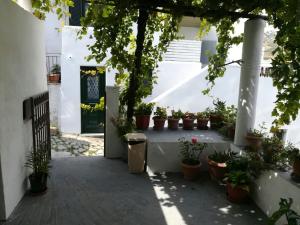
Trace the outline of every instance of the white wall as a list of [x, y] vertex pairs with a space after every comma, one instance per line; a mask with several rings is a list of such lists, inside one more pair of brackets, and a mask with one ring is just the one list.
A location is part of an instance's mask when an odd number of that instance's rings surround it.
[[[89, 28], [88, 33], [81, 41], [77, 37], [77, 33], [81, 27], [64, 26], [62, 33], [62, 46], [61, 69], [61, 75], [62, 73], [61, 82], [61, 122], [60, 131], [68, 133], [81, 133], [80, 96], [80, 66], [105, 66], [105, 63], [98, 64], [93, 60], [88, 63], [85, 59], [90, 53], [86, 45], [93, 43], [93, 39], [88, 38], [93, 34], [92, 28]], [[114, 83], [114, 75], [113, 71], [107, 71], [106, 76], [106, 85], [111, 87]]]
[[51, 126], [59, 127], [59, 122], [60, 122], [59, 118], [60, 110], [60, 92], [61, 94], [60, 84], [48, 84], [49, 96], [50, 114], [50, 122]]
[[27, 171], [24, 167], [26, 152], [30, 151], [32, 147], [32, 142], [31, 121], [23, 121], [23, 115], [22, 104], [23, 100], [34, 95], [38, 94], [47, 90], [46, 80], [44, 33], [43, 23], [37, 19], [30, 13], [26, 11], [11, 1], [4, 0], [0, 0], [0, 28], [1, 32], [0, 39], [0, 51], [2, 54], [0, 64], [0, 152], [3, 186], [3, 190], [0, 189], [4, 194], [5, 214], [0, 214], [0, 219], [4, 219], [8, 217], [23, 195], [27, 187]]
[[62, 43], [61, 33], [60, 29], [61, 29], [63, 25], [62, 22], [64, 20], [58, 20], [57, 15], [54, 13], [49, 13], [46, 15], [45, 24], [45, 34], [46, 50], [46, 54], [61, 54], [61, 41]]

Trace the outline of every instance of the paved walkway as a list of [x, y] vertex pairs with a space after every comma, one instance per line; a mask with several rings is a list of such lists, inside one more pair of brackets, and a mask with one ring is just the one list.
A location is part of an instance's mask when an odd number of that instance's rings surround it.
[[74, 156], [72, 157], [81, 156], [103, 156], [104, 152], [104, 137], [92, 137], [70, 134], [63, 134], [61, 135], [52, 135], [51, 137], [52, 153], [52, 157], [54, 158], [67, 157]]
[[49, 183], [49, 190], [45, 195], [36, 197], [25, 196], [9, 220], [2, 225], [217, 225], [257, 225], [266, 224], [265, 217], [261, 211], [254, 205], [235, 205], [227, 201], [224, 188], [213, 183], [205, 176], [197, 182], [189, 182], [184, 180], [181, 174], [175, 174], [155, 176], [150, 176], [146, 174], [137, 175], [128, 173], [126, 164], [119, 160], [110, 160], [103, 157], [69, 157], [67, 158], [53, 159], [53, 166]]

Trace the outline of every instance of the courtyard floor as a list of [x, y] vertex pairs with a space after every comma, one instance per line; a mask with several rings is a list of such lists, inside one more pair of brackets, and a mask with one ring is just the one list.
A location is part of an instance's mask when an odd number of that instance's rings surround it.
[[214, 184], [205, 174], [196, 182], [189, 182], [184, 180], [181, 174], [150, 175], [146, 174], [137, 175], [128, 173], [126, 164], [119, 160], [110, 160], [103, 157], [87, 157], [80, 156], [76, 157], [55, 158], [52, 161], [52, 167], [49, 183], [49, 190], [45, 195], [36, 197], [26, 195], [7, 222], [2, 225], [212, 225], [216, 224], [229, 225], [255, 225], [266, 224], [266, 216], [253, 204], [237, 205], [227, 202], [224, 187]]

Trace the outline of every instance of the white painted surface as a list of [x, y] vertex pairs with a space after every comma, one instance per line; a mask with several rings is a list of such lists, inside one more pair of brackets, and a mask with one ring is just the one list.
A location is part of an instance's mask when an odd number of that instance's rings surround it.
[[239, 146], [247, 145], [245, 137], [249, 129], [253, 129], [255, 124], [256, 108], [257, 98], [258, 92], [259, 78], [261, 69], [262, 51], [263, 44], [264, 34], [265, 21], [261, 19], [256, 19], [254, 20], [249, 20], [245, 22], [242, 59], [243, 61], [241, 68], [240, 83], [239, 88], [238, 109], [235, 136], [234, 143]]
[[59, 127], [59, 125], [60, 103], [61, 91], [60, 84], [48, 84], [49, 96], [50, 114], [50, 122], [51, 126]]
[[58, 20], [58, 18], [56, 14], [54, 13], [47, 13], [45, 21], [45, 34], [46, 50], [46, 54], [61, 54], [61, 45], [62, 40], [61, 33], [60, 29], [62, 29], [63, 23], [62, 25], [63, 20]]
[[[62, 33], [62, 45], [61, 68], [61, 74], [62, 72], [61, 81], [61, 112], [60, 116], [61, 121], [60, 130], [66, 133], [81, 133], [81, 126], [80, 103], [80, 66], [105, 66], [105, 62], [98, 64], [93, 60], [88, 63], [85, 59], [90, 53], [86, 45], [93, 43], [93, 39], [89, 39], [93, 32], [92, 28], [89, 28], [88, 33], [81, 41], [77, 37], [77, 33], [81, 27], [64, 26]], [[106, 71], [106, 85], [110, 86], [114, 84], [114, 71]]]
[[29, 12], [33, 11], [32, 10], [32, 5], [31, 0], [16, 0], [16, 3], [20, 6], [25, 10]]
[[4, 0], [0, 0], [0, 28], [1, 32], [0, 39], [0, 51], [2, 54], [0, 62], [0, 101], [1, 105], [0, 110], [0, 147], [2, 175], [4, 190], [5, 215], [1, 214], [1, 219], [7, 218], [18, 203], [22, 197], [27, 187], [27, 169], [24, 168], [25, 158], [25, 154], [32, 149], [32, 140], [31, 121], [23, 121], [23, 117], [22, 102], [27, 98], [43, 92], [47, 90], [47, 86], [45, 74], [45, 56], [44, 33], [43, 23], [37, 19], [30, 13], [26, 11], [11, 1]]

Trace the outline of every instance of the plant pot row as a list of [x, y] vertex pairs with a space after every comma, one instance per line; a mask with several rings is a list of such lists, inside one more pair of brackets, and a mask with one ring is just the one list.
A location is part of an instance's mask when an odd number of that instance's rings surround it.
[[[160, 130], [164, 129], [166, 121], [167, 121], [168, 125], [168, 129], [173, 130], [177, 130], [179, 127], [179, 123], [180, 119], [175, 118], [171, 118], [165, 119], [166, 118], [153, 117], [154, 125], [154, 130]], [[150, 116], [141, 115], [137, 115], [135, 116], [136, 120], [136, 125], [137, 129], [141, 130], [145, 130], [149, 128], [150, 118]], [[193, 130], [195, 126], [194, 121], [195, 123], [195, 119], [184, 118], [182, 119], [183, 125], [183, 129], [186, 130]], [[208, 128], [208, 119], [197, 119], [197, 129], [203, 130], [207, 130]]]

